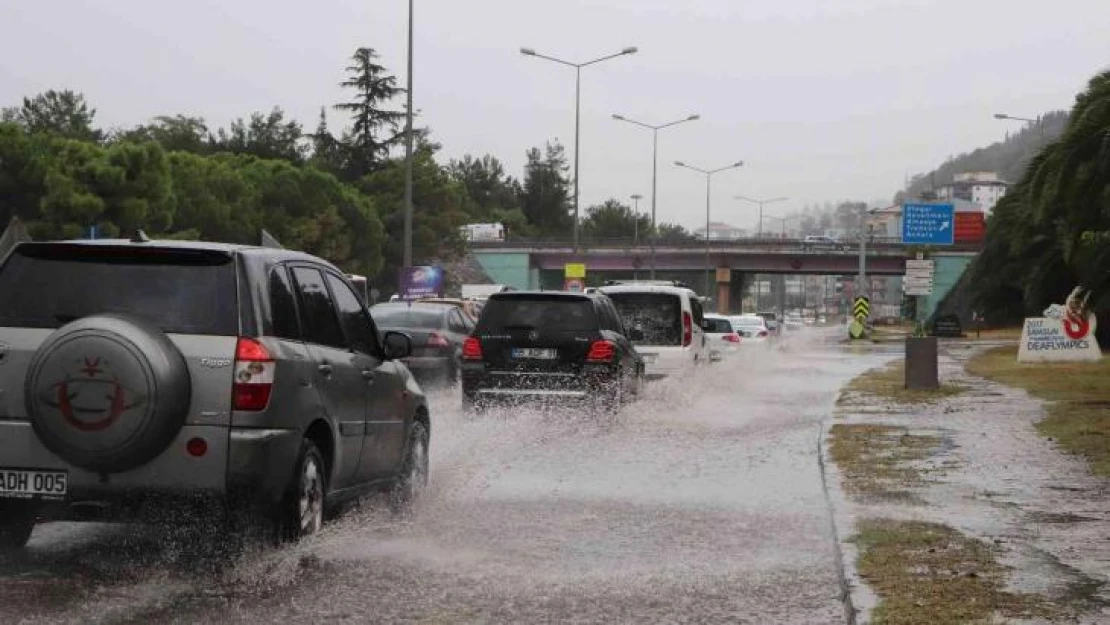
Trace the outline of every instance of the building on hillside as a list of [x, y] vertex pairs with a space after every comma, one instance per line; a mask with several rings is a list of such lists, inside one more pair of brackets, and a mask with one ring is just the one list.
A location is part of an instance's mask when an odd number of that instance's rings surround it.
[[941, 186], [937, 190], [938, 200], [946, 201], [953, 200], [963, 200], [978, 205], [984, 213], [989, 213], [1006, 192], [1009, 186], [1007, 182], [1000, 179], [998, 174], [994, 172], [968, 172], [955, 175], [951, 184]]
[[[711, 240], [735, 240], [749, 237], [747, 229], [735, 227], [725, 223], [719, 222], [710, 222], [708, 238]], [[706, 239], [706, 227], [700, 227], [693, 231], [694, 236], [699, 239]]]

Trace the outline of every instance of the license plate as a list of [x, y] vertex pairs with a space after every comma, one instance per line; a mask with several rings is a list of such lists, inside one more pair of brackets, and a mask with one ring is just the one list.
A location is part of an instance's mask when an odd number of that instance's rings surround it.
[[512, 351], [512, 357], [515, 359], [528, 359], [551, 360], [557, 358], [557, 350], [552, 348], [514, 348]]
[[0, 468], [0, 498], [29, 499], [33, 498], [50, 499], [61, 499], [65, 497], [68, 491], [68, 474], [62, 471], [9, 469]]
[[642, 358], [645, 363], [654, 363], [657, 359], [657, 354], [651, 353], [642, 354]]

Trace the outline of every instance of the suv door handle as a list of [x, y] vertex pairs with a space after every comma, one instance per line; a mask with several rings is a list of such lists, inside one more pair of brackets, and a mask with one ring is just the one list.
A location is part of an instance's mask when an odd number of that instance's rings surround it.
[[325, 363], [318, 365], [318, 371], [325, 376], [329, 376], [333, 373], [333, 368], [330, 364]]

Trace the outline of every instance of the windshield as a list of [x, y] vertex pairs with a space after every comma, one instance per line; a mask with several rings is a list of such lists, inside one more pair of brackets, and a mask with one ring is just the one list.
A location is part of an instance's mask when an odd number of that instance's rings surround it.
[[754, 317], [743, 317], [732, 320], [734, 324], [745, 327], [763, 327], [765, 322], [762, 318]]
[[681, 345], [683, 329], [680, 298], [676, 295], [661, 293], [635, 293], [607, 292], [617, 309], [626, 328], [637, 329], [643, 333], [643, 338], [637, 344], [652, 346], [666, 346]]
[[370, 312], [377, 327], [417, 329], [438, 329], [442, 327], [444, 320], [445, 310], [403, 306], [378, 306], [371, 307]]
[[713, 333], [729, 333], [733, 331], [731, 322], [727, 319], [715, 318], [707, 317], [705, 320], [707, 329], [706, 331]]

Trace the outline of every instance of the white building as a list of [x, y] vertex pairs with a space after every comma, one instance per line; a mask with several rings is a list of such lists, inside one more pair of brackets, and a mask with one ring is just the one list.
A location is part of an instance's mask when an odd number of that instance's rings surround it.
[[979, 206], [984, 212], [989, 213], [1006, 192], [1009, 184], [999, 178], [998, 174], [994, 172], [969, 172], [954, 175], [953, 183], [937, 188], [938, 200], [953, 200], [962, 199]]
[[[738, 228], [722, 222], [709, 222], [709, 240], [735, 240], [749, 237], [748, 231], [743, 228]], [[694, 230], [693, 233], [697, 239], [706, 239], [706, 229], [704, 226]]]

